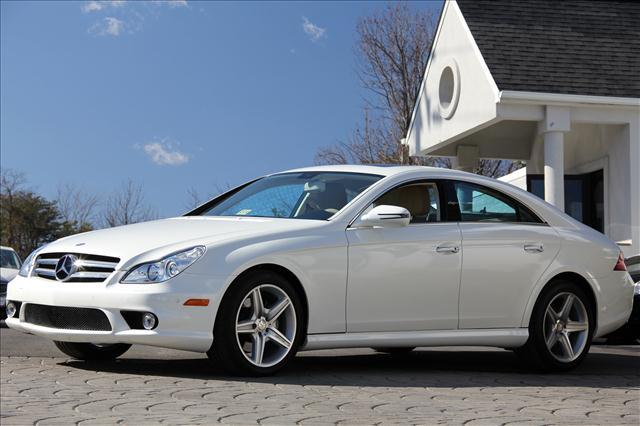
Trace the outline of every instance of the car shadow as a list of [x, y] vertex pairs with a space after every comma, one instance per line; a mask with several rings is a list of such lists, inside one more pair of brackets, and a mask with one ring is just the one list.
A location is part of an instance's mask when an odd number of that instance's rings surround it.
[[405, 355], [391, 355], [376, 353], [328, 356], [319, 351], [299, 355], [284, 369], [276, 375], [262, 378], [230, 376], [204, 358], [191, 359], [161, 360], [126, 358], [108, 362], [88, 362], [69, 360], [60, 364], [79, 369], [113, 373], [209, 380], [218, 380], [297, 385], [392, 387], [426, 387], [541, 386], [575, 386], [605, 388], [637, 386], [640, 374], [640, 353], [591, 353], [579, 367], [569, 372], [560, 374], [542, 374], [531, 371], [510, 351], [455, 351], [419, 350]]

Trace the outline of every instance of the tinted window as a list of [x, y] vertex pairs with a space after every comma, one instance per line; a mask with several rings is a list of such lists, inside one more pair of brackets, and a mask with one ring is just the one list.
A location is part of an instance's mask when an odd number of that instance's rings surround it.
[[460, 210], [460, 219], [464, 222], [525, 222], [538, 223], [541, 221], [524, 206], [512, 199], [491, 189], [469, 183], [453, 182], [456, 201]]
[[[564, 209], [567, 214], [593, 228], [604, 233], [604, 179], [603, 170], [597, 170], [597, 171], [579, 175], [565, 175], [564, 182], [565, 196], [564, 194], [565, 204]], [[542, 199], [544, 199], [544, 175], [527, 175], [528, 190]]]
[[419, 223], [436, 222], [441, 220], [441, 214], [439, 194], [437, 185], [434, 183], [416, 183], [399, 187], [391, 190], [374, 202], [372, 206], [385, 205], [404, 207], [411, 213], [411, 223]]
[[327, 219], [336, 213], [357, 195], [381, 178], [381, 176], [364, 174], [331, 172], [305, 172], [303, 173], [287, 173], [269, 176], [253, 182], [211, 206], [207, 206], [200, 214], [211, 216], [243, 216], [312, 219]]
[[21, 263], [16, 253], [12, 250], [0, 249], [0, 267], [4, 268], [13, 269], [20, 269]]

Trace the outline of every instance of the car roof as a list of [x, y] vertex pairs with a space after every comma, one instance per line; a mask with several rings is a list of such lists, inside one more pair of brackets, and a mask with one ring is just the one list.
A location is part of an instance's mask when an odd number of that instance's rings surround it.
[[389, 176], [414, 172], [436, 172], [439, 174], [450, 174], [452, 177], [458, 175], [468, 175], [468, 173], [450, 169], [440, 168], [425, 166], [402, 166], [381, 164], [381, 165], [374, 164], [370, 165], [337, 165], [315, 166], [293, 169], [273, 174], [304, 172], [332, 172], [355, 173], [373, 174], [383, 176]]
[[13, 248], [5, 246], [0, 246], [0, 249], [5, 250], [16, 251]]
[[557, 226], [581, 227], [585, 226], [552, 207], [536, 196], [526, 191], [506, 182], [472, 173], [449, 169], [424, 166], [364, 165], [332, 165], [330, 166], [316, 166], [296, 169], [272, 174], [299, 172], [328, 172], [361, 173], [372, 174], [394, 179], [402, 179], [403, 175], [407, 175], [413, 178], [421, 178], [458, 179], [482, 185], [486, 185], [493, 189], [501, 191], [523, 203], [542, 217], [546, 222]]

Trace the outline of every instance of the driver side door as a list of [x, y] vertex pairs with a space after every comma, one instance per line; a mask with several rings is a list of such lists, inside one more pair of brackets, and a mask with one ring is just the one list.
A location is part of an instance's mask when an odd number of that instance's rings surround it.
[[406, 208], [411, 214], [411, 224], [403, 227], [371, 227], [367, 228], [351, 227], [346, 230], [348, 241], [347, 332], [446, 330], [458, 328], [458, 302], [461, 267], [461, 232], [457, 222], [447, 222], [446, 213], [441, 207], [446, 205], [443, 195], [444, 186], [434, 181], [418, 181], [402, 185], [391, 190], [374, 202], [370, 208], [380, 205], [393, 205]]

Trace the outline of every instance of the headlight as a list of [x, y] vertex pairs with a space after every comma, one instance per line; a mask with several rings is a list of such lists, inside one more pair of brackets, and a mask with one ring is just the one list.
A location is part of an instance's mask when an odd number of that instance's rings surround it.
[[29, 277], [34, 266], [36, 258], [38, 254], [46, 245], [44, 245], [32, 251], [23, 263], [19, 271], [19, 275], [23, 277]]
[[640, 281], [635, 283], [634, 291], [634, 295], [640, 295]]
[[175, 253], [156, 262], [146, 263], [136, 266], [129, 271], [121, 281], [123, 283], [135, 284], [156, 283], [162, 282], [174, 277], [186, 269], [204, 254], [207, 249], [203, 246], [197, 246], [181, 252]]

